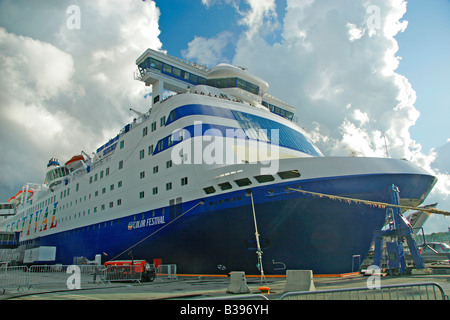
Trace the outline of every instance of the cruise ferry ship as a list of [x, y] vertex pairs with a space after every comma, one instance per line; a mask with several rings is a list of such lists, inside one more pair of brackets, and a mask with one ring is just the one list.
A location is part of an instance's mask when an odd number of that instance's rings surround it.
[[[149, 48], [137, 60], [136, 79], [151, 87], [151, 108], [145, 113], [136, 112], [137, 116], [133, 122], [125, 125], [115, 137], [90, 154], [74, 151], [74, 157], [63, 162], [53, 157], [47, 165], [43, 183], [26, 183], [1, 209], [8, 214], [0, 218], [0, 231], [15, 235], [15, 258], [20, 263], [49, 263], [72, 264], [76, 256], [92, 259], [100, 253], [108, 260], [129, 258], [130, 250], [135, 259], [160, 260], [165, 264], [176, 264], [180, 274], [227, 274], [232, 271], [245, 271], [247, 275], [259, 275], [262, 267], [266, 275], [286, 274], [286, 270], [301, 269], [313, 270], [314, 274], [339, 274], [356, 271], [371, 247], [374, 232], [382, 228], [386, 219], [386, 208], [352, 201], [338, 201], [297, 190], [388, 203], [390, 186], [395, 185], [400, 189], [402, 205], [419, 206], [435, 185], [436, 178], [410, 162], [402, 159], [350, 157], [325, 157], [308, 136], [296, 123], [293, 107], [268, 93], [270, 85], [244, 68], [223, 63], [211, 68], [172, 57]], [[35, 254], [40, 250], [47, 254]]]

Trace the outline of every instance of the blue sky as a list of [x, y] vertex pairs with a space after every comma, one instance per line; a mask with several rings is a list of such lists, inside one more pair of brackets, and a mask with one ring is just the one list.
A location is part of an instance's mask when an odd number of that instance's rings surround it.
[[[103, 1], [81, 0], [0, 0], [0, 60], [2, 71], [0, 82], [0, 149], [4, 155], [0, 160], [0, 200], [5, 201], [27, 182], [41, 182], [48, 158], [57, 157], [64, 161], [81, 150], [90, 153], [114, 136], [133, 116], [128, 107], [145, 112], [149, 109], [148, 89], [133, 79], [136, 58], [148, 48], [164, 50], [170, 55], [208, 64], [226, 62], [246, 67], [269, 83], [271, 93], [295, 107], [299, 125], [307, 131], [326, 155], [339, 156], [386, 156], [386, 138], [389, 156], [408, 159], [438, 176], [440, 182], [425, 203], [439, 202], [439, 209], [450, 211], [450, 178], [443, 169], [450, 161], [450, 153], [445, 154], [440, 150], [450, 150], [448, 123], [450, 112], [450, 92], [448, 76], [450, 72], [450, 0], [410, 0], [407, 5], [401, 0], [157, 0], [113, 0]], [[70, 29], [67, 25], [67, 10], [72, 4], [80, 7], [80, 29]], [[445, 231], [450, 224], [448, 218], [432, 217], [426, 226], [431, 231]], [[380, 26], [369, 28], [367, 7], [374, 4], [380, 13]], [[437, 148], [440, 153], [430, 153], [431, 148]], [[433, 160], [436, 155], [439, 160], [439, 168]], [[396, 56], [401, 58], [398, 69]]]
[[450, 0], [434, 0], [430, 1], [420, 0], [410, 0], [408, 4], [408, 10], [404, 18], [409, 21], [408, 28], [397, 36], [399, 47], [398, 55], [402, 57], [398, 72], [407, 76], [417, 94], [416, 108], [420, 111], [421, 115], [416, 124], [411, 129], [411, 135], [422, 143], [423, 147], [427, 150], [433, 147], [444, 145], [450, 137], [450, 132], [448, 128], [448, 121], [450, 114], [450, 82], [449, 78], [450, 70]]

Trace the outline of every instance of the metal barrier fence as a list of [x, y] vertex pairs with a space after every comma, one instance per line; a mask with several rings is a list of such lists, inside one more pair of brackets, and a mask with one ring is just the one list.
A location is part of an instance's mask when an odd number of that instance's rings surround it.
[[443, 289], [439, 284], [431, 282], [432, 283], [422, 283], [382, 286], [375, 289], [370, 289], [366, 287], [344, 289], [340, 289], [316, 291], [290, 292], [283, 294], [280, 299], [283, 300], [448, 300], [449, 298], [445, 294]]
[[107, 282], [117, 281], [118, 282], [129, 281], [136, 282], [140, 283], [142, 279], [142, 272], [136, 272], [136, 266], [126, 265], [117, 265], [119, 266], [109, 265], [101, 276], [104, 278], [100, 279]]
[[[121, 265], [117, 266], [111, 265], [106, 268], [99, 265], [37, 265], [28, 267], [24, 266], [16, 267], [10, 267], [6, 264], [0, 266], [0, 294], [10, 291], [28, 290], [33, 287], [40, 287], [51, 286], [52, 289], [78, 289], [100, 284], [109, 284], [112, 282], [136, 282], [140, 283], [143, 279], [143, 273], [129, 265]], [[157, 270], [157, 279], [166, 279], [177, 280], [177, 268], [175, 264], [170, 264], [166, 265], [160, 265]]]
[[17, 291], [28, 290], [32, 288], [50, 286], [54, 289], [68, 289], [86, 287], [103, 283], [106, 278], [107, 273], [105, 267], [94, 265], [79, 265], [75, 266], [61, 265], [43, 265], [27, 267], [21, 266], [10, 267], [6, 265], [0, 267], [0, 293], [4, 293], [7, 291]]
[[15, 288], [17, 289], [25, 287], [30, 287], [30, 283], [29, 279], [28, 268], [26, 267], [14, 267], [2, 266], [0, 269], [0, 288], [4, 294], [6, 290], [11, 288]]
[[177, 268], [176, 264], [168, 264], [166, 265], [159, 265], [157, 269], [156, 270], [156, 279], [160, 280], [161, 279], [167, 279], [176, 280], [178, 279], [177, 272]]

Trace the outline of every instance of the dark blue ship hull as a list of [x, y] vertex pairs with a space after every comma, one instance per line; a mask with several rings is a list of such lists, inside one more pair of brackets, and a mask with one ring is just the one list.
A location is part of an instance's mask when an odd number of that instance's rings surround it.
[[[286, 190], [287, 187], [366, 200], [388, 202], [390, 185], [395, 184], [400, 188], [402, 198], [423, 200], [436, 182], [433, 176], [416, 174], [381, 175], [366, 175], [292, 182], [252, 188], [256, 218], [260, 239], [265, 274], [285, 274], [286, 270], [313, 270], [314, 274], [339, 274], [357, 271], [369, 251], [375, 231], [380, 230], [385, 223], [386, 209], [359, 203], [334, 200]], [[255, 230], [251, 199], [246, 188], [237, 191], [183, 203], [175, 210], [165, 207], [41, 238], [34, 245], [57, 247], [56, 263], [72, 264], [74, 256], [84, 256], [92, 260], [96, 254], [107, 253], [106, 259], [130, 259], [129, 250], [130, 246], [135, 259], [162, 259], [163, 264], [177, 264], [178, 274], [226, 274], [232, 271], [245, 271], [247, 275], [258, 275]]]

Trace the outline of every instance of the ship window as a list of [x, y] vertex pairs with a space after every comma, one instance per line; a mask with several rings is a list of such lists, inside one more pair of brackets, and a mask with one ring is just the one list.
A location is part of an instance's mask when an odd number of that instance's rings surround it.
[[120, 142], [119, 146], [120, 144], [120, 149], [123, 149], [124, 147], [124, 140], [120, 141]]
[[143, 130], [143, 136], [146, 136], [148, 133], [148, 127], [144, 127]]
[[249, 178], [244, 178], [242, 179], [234, 180], [236, 184], [240, 187], [251, 185], [252, 183]]
[[154, 187], [152, 191], [154, 196], [155, 195], [158, 193], [158, 187]]
[[142, 149], [141, 151], [140, 149], [139, 158], [139, 159], [143, 159], [145, 154], [144, 153], [144, 149]]
[[143, 199], [145, 195], [144, 191], [141, 191], [139, 195], [139, 198], [142, 199]]
[[160, 118], [160, 127], [166, 126], [165, 125], [165, 121], [166, 123], [165, 118], [165, 116], [164, 116]]
[[282, 180], [287, 179], [297, 178], [301, 176], [298, 170], [290, 170], [292, 171], [278, 172], [278, 174]]
[[188, 184], [188, 177], [183, 177], [181, 180], [181, 185], [183, 186]]
[[198, 77], [197, 75], [191, 74], [190, 77], [190, 81], [196, 84], [198, 83]]
[[119, 161], [119, 169], [122, 169], [123, 167], [123, 160]]
[[177, 68], [173, 67], [172, 72], [175, 76], [180, 77], [181, 77], [181, 70]]
[[154, 150], [154, 146], [152, 145], [148, 147], [148, 155], [152, 155]]
[[172, 66], [168, 65], [169, 64], [164, 64], [163, 69], [164, 72], [171, 73], [172, 69]]
[[238, 78], [228, 78], [224, 79], [226, 80], [226, 87], [230, 88], [231, 87], [236, 87], [237, 79]]
[[217, 79], [216, 82], [216, 87], [219, 88], [223, 88], [227, 86], [225, 86], [226, 82], [226, 79]]
[[153, 172], [154, 174], [158, 173], [159, 168], [160, 167], [156, 166], [154, 167], [153, 168]]
[[166, 189], [167, 191], [172, 189], [172, 183], [170, 182], [168, 183], [166, 183]]
[[156, 147], [156, 151], [158, 152], [162, 150], [163, 148], [163, 140], [159, 141]]
[[169, 115], [168, 117], [168, 121], [171, 122], [175, 121], [176, 119], [176, 109], [174, 110], [172, 110]]
[[253, 177], [260, 183], [264, 183], [273, 181], [276, 179], [271, 175], [262, 175], [258, 176]]
[[216, 192], [215, 188], [212, 186], [208, 186], [210, 187], [203, 188], [204, 192], [207, 194], [211, 194]]
[[219, 184], [220, 189], [223, 191], [227, 190], [232, 189], [232, 185], [228, 182], [223, 183]]
[[153, 69], [154, 68], [161, 70], [162, 68], [163, 63], [155, 59], [151, 58], [150, 59], [150, 65]]

